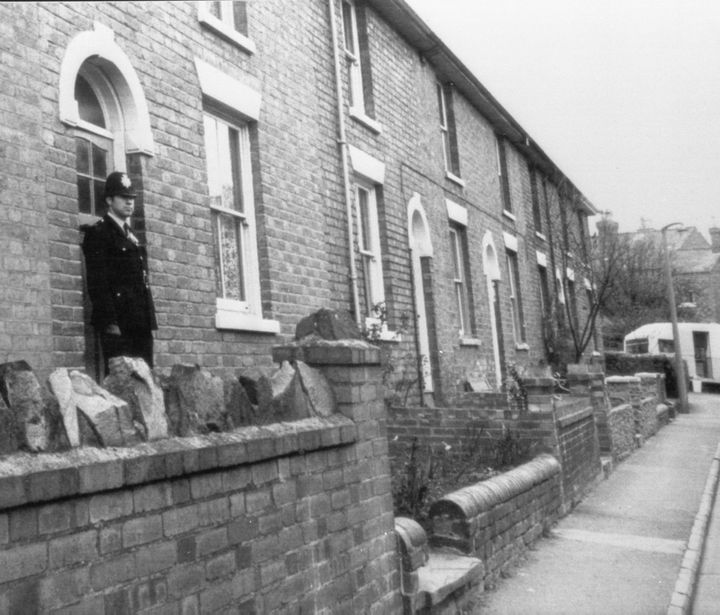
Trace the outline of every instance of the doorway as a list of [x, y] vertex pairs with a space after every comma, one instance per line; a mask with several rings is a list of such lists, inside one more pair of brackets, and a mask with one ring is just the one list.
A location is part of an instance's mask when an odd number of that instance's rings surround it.
[[432, 373], [432, 359], [430, 345], [430, 338], [426, 298], [432, 289], [428, 287], [430, 280], [424, 275], [424, 271], [430, 271], [429, 262], [433, 255], [428, 223], [419, 195], [415, 193], [408, 203], [409, 247], [411, 257], [418, 351], [419, 374], [422, 379], [422, 386], [423, 394], [431, 394], [435, 391]]
[[709, 358], [707, 353], [708, 349], [708, 332], [703, 332], [693, 331], [693, 336], [694, 356], [696, 376], [699, 378], [712, 378], [712, 372]]

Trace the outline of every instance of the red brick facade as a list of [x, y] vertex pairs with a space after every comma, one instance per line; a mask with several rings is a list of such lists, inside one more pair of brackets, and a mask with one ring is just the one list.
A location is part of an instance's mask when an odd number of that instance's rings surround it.
[[[400, 341], [386, 342], [396, 363], [405, 365], [406, 380], [418, 379], [417, 354], [430, 355], [425, 390], [439, 402], [452, 398], [470, 379], [485, 380], [491, 388], [498, 384], [496, 369], [505, 360], [533, 364], [544, 359], [538, 265], [545, 261], [551, 288], [562, 269], [573, 268], [580, 319], [587, 303], [580, 261], [560, 259], [564, 227], [578, 237], [576, 208], [588, 215], [594, 211], [551, 160], [401, 0], [358, 2], [355, 9], [366, 113], [350, 110], [351, 91], [343, 42], [342, 3], [331, 5], [337, 31], [342, 117], [346, 135], [353, 236], [349, 243], [343, 164], [329, 2], [319, 0], [298, 3], [268, 0], [247, 4], [247, 36], [243, 45], [202, 21], [198, 3], [29, 3], [0, 5], [2, 34], [0, 155], [4, 171], [0, 188], [0, 286], [0, 360], [25, 359], [42, 374], [56, 367], [84, 367], [90, 354], [85, 335], [78, 203], [76, 137], [80, 126], [68, 120], [65, 88], [74, 81], [69, 53], [78, 36], [99, 31], [109, 53], [88, 60], [116, 92], [124, 117], [126, 169], [141, 190], [135, 227], [148, 245], [150, 276], [158, 313], [155, 360], [161, 370], [179, 362], [197, 363], [220, 373], [269, 360], [269, 349], [292, 336], [297, 320], [321, 306], [347, 312], [364, 325], [368, 275], [359, 252], [355, 186], [360, 179], [374, 191], [383, 290], [390, 332], [401, 332]], [[259, 326], [217, 327], [217, 258], [209, 197], [203, 110], [209, 107], [248, 126], [257, 251]], [[461, 229], [465, 244], [463, 291], [467, 299], [469, 330], [459, 335], [458, 284], [449, 236], [450, 223]], [[440, 82], [449, 94], [450, 145], [459, 173], [446, 174], [436, 86]], [[549, 208], [539, 235], [534, 224], [531, 167], [546, 179]], [[506, 248], [517, 254], [520, 311], [524, 336], [514, 332]], [[422, 235], [422, 276], [414, 276], [408, 226], [424, 218], [426, 225], [412, 227]], [[222, 72], [240, 91], [213, 92], [199, 66]], [[496, 143], [499, 134], [505, 161], [510, 215], [505, 214]], [[499, 308], [496, 312], [489, 293], [498, 279]], [[123, 79], [138, 108], [128, 112]], [[257, 116], [243, 109], [257, 95]], [[559, 188], [568, 214], [561, 224]], [[415, 322], [426, 326], [426, 350]], [[357, 275], [353, 280], [349, 244], [353, 250]], [[420, 397], [419, 382], [412, 386], [411, 396]], [[240, 106], [230, 110], [225, 97]], [[497, 265], [488, 260], [493, 247]]]

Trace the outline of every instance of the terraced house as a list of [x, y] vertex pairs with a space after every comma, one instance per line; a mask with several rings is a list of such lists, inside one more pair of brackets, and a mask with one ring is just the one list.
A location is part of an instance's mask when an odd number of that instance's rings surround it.
[[42, 375], [57, 367], [80, 367], [97, 374], [99, 363], [84, 288], [81, 243], [83, 228], [102, 212], [103, 180], [111, 170], [126, 171], [139, 191], [133, 227], [148, 247], [149, 274], [157, 308], [156, 367], [161, 370], [179, 362], [197, 363], [221, 375], [271, 361], [270, 349], [292, 337], [298, 320], [321, 307], [347, 314], [381, 343], [396, 365], [391, 377], [405, 382], [410, 397], [441, 405], [468, 388], [499, 388], [508, 362], [536, 364], [547, 359], [543, 325], [552, 305], [568, 302], [582, 321], [593, 292], [584, 266], [587, 217], [596, 210], [532, 138], [403, 0], [264, 0], [255, 2], [69, 2], [0, 4], [3, 90], [0, 94], [0, 243], [0, 360], [25, 360]]

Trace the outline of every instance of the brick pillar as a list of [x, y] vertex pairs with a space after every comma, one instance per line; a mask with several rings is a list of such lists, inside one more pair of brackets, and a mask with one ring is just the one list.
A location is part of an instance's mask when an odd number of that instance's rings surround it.
[[567, 375], [567, 386], [572, 396], [589, 396], [590, 392], [590, 385], [592, 377], [590, 373], [577, 373], [569, 372]]
[[527, 403], [529, 412], [539, 412], [552, 410], [553, 404], [553, 394], [555, 382], [553, 378], [540, 376], [538, 377], [522, 377], [522, 383], [527, 394]]
[[659, 398], [659, 376], [660, 374], [652, 372], [641, 372], [634, 375], [640, 379], [641, 398], [652, 397]]
[[383, 588], [382, 597], [365, 605], [356, 603], [357, 612], [379, 614], [403, 612], [400, 590], [400, 575], [398, 569], [388, 447], [386, 432], [386, 413], [383, 396], [379, 348], [360, 340], [321, 341], [298, 343], [273, 348], [273, 360], [279, 363], [283, 361], [301, 361], [321, 371], [332, 385], [339, 412], [356, 423], [358, 439], [353, 455], [361, 476], [357, 497], [364, 499], [366, 514], [362, 532], [356, 532], [352, 540], [368, 545], [368, 565], [365, 570], [366, 584], [368, 575], [375, 575], [375, 585]]

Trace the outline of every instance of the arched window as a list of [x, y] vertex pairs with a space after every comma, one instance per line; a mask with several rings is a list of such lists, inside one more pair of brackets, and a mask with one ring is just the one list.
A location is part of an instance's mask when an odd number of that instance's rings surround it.
[[76, 141], [76, 162], [79, 222], [81, 226], [104, 214], [103, 190], [105, 177], [113, 170], [126, 171], [126, 156], [134, 154], [152, 155], [154, 147], [146, 102], [138, 77], [127, 56], [114, 40], [114, 32], [96, 22], [93, 30], [80, 33], [69, 44], [61, 65], [59, 94], [60, 120], [73, 128]]

